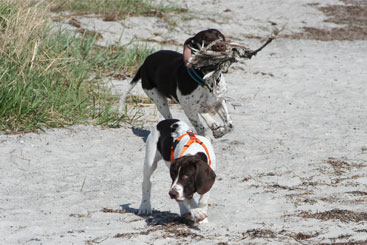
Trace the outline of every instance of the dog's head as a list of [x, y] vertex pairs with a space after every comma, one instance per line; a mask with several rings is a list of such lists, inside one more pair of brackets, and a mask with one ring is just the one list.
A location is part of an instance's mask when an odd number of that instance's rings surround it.
[[174, 160], [170, 167], [170, 173], [172, 180], [172, 184], [169, 193], [170, 197], [175, 200], [180, 202], [181, 201], [192, 199], [195, 192], [199, 193], [200, 195], [204, 194], [209, 191], [214, 183], [216, 176], [214, 172], [209, 166], [207, 162], [207, 158], [205, 154], [200, 152], [195, 155], [184, 156]]
[[189, 60], [192, 54], [191, 48], [194, 48], [199, 49], [202, 45], [206, 46], [213, 42], [213, 41], [220, 40], [213, 45], [211, 49], [214, 51], [225, 51], [226, 49], [225, 38], [223, 34], [219, 31], [215, 29], [209, 29], [200, 32], [195, 35], [195, 36], [190, 38], [185, 41], [184, 45], [184, 49], [183, 53], [184, 57], [184, 61], [187, 67], [191, 69], [191, 64], [188, 63]]

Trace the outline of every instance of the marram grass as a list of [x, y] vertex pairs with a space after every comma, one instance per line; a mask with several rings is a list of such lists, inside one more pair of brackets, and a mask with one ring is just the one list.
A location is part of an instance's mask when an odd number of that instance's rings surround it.
[[119, 116], [114, 106], [116, 99], [100, 80], [103, 75], [121, 71], [130, 72], [138, 66], [152, 50], [144, 46], [114, 47], [105, 48], [95, 47], [95, 37], [85, 36], [77, 39], [74, 34], [53, 29], [47, 17], [47, 9], [37, 5], [29, 6], [26, 1], [1, 1], [0, 6], [0, 131], [12, 133], [36, 130], [41, 128], [56, 127], [78, 123], [86, 123], [115, 125], [125, 118]]

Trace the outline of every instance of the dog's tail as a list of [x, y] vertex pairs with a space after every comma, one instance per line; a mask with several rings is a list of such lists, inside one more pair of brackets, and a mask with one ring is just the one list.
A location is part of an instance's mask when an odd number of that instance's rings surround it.
[[137, 84], [138, 82], [141, 78], [141, 70], [140, 67], [138, 71], [130, 83], [130, 87], [129, 88], [124, 95], [124, 96], [121, 97], [119, 103], [119, 107], [118, 111], [121, 113], [123, 113], [125, 109], [125, 101], [128, 95], [131, 91]]

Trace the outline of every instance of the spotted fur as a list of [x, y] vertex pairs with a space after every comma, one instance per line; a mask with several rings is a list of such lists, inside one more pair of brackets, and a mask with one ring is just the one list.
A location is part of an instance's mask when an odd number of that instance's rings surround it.
[[[198, 134], [205, 135], [205, 128], [200, 120], [199, 115], [201, 115], [203, 119], [212, 131], [215, 138], [217, 138], [232, 130], [232, 121], [229, 115], [224, 96], [227, 91], [225, 79], [222, 74], [217, 80], [217, 86], [215, 95], [206, 85], [200, 85], [194, 80], [190, 76], [187, 71], [187, 67], [185, 63], [185, 59], [190, 59], [182, 54], [174, 51], [162, 50], [148, 56], [143, 64], [139, 69], [132, 81], [129, 89], [125, 95], [120, 101], [120, 111], [123, 111], [125, 99], [141, 78], [143, 90], [152, 99], [157, 106], [158, 110], [165, 119], [171, 119], [172, 115], [169, 109], [167, 98], [171, 98], [176, 102], [180, 104]], [[186, 41], [184, 47], [184, 52], [187, 56], [192, 54], [188, 51], [190, 46], [201, 45], [221, 38], [225, 40], [223, 35], [218, 31], [214, 29], [211, 29], [201, 32]], [[208, 113], [217, 113], [224, 123], [224, 125], [218, 124]], [[203, 76], [209, 71], [202, 71], [196, 71]], [[219, 45], [216, 49], [223, 49]]]
[[[169, 169], [172, 182], [169, 192], [169, 196], [177, 201], [182, 216], [186, 217], [190, 215], [195, 222], [207, 222], [207, 213], [209, 194], [215, 178], [216, 161], [214, 152], [209, 140], [202, 136], [196, 136], [206, 145], [208, 152], [208, 157], [205, 150], [201, 145], [196, 143], [191, 145], [184, 153], [181, 158], [180, 153], [190, 137], [186, 136], [181, 139], [175, 147], [174, 156], [174, 161], [170, 162], [171, 148], [178, 137], [184, 134], [189, 130], [189, 126], [185, 123], [176, 119], [168, 119], [160, 122], [154, 127], [147, 138], [145, 159], [144, 166], [144, 174], [142, 186], [142, 200], [139, 209], [139, 214], [143, 215], [152, 213], [151, 202], [151, 183], [150, 179], [160, 160], [164, 161]], [[193, 197], [196, 192], [200, 195], [198, 204]], [[208, 163], [209, 156], [211, 160], [210, 167]]]

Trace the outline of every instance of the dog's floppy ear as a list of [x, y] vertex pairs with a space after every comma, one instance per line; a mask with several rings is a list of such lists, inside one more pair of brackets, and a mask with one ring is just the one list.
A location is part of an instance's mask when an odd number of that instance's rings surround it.
[[201, 195], [205, 194], [206, 193], [210, 190], [214, 183], [216, 176], [216, 175], [212, 169], [208, 166], [206, 155], [203, 153], [197, 153], [196, 156], [198, 156], [198, 159], [196, 167], [195, 180], [195, 185], [197, 192]]
[[176, 178], [178, 174], [179, 163], [179, 159], [175, 159], [170, 165], [170, 175], [173, 182]]
[[184, 44], [183, 57], [184, 55], [184, 62], [186, 66], [186, 67], [191, 68], [192, 66], [192, 65], [188, 63], [188, 62], [191, 57], [192, 53], [191, 49], [193, 40], [193, 38], [190, 38], [186, 40]]

